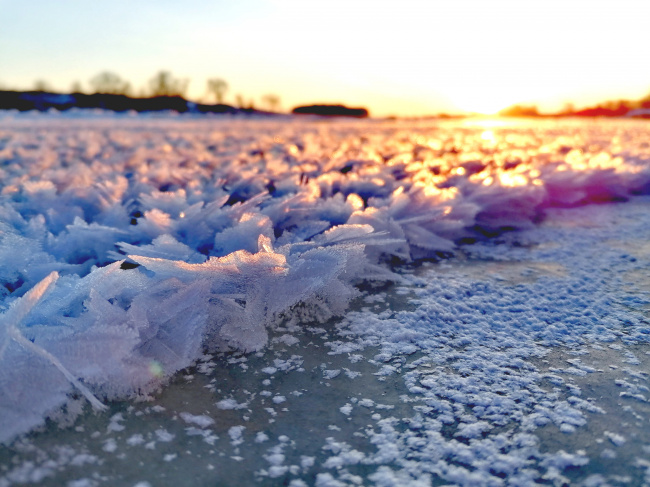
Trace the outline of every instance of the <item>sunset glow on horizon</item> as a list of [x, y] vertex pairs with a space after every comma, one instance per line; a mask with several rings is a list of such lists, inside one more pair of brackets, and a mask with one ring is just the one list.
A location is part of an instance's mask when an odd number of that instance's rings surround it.
[[32, 89], [36, 80], [45, 80], [52, 89], [67, 92], [76, 81], [88, 92], [90, 78], [102, 71], [113, 71], [132, 84], [135, 95], [143, 93], [149, 79], [160, 70], [169, 70], [177, 77], [191, 80], [186, 96], [193, 100], [213, 103], [206, 89], [206, 79], [219, 77], [229, 84], [223, 101], [235, 105], [237, 97], [264, 108], [264, 95], [277, 94], [283, 112], [299, 104], [334, 103], [367, 107], [374, 116], [417, 116], [438, 113], [476, 112], [490, 115], [512, 104], [535, 104], [543, 111], [558, 111], [568, 102], [580, 107], [613, 99], [638, 99], [650, 93], [650, 65], [645, 62], [647, 42], [646, 25], [650, 7], [638, 1], [544, 1], [521, 2], [510, 0], [402, 1], [331, 0], [327, 2], [302, 2], [295, 0], [250, 0], [237, 3], [195, 0], [181, 6], [175, 2], [146, 0], [135, 4], [121, 0], [102, 5], [72, 0], [54, 4], [43, 0], [22, 4], [0, 0], [7, 22], [0, 35], [0, 86], [4, 89]]

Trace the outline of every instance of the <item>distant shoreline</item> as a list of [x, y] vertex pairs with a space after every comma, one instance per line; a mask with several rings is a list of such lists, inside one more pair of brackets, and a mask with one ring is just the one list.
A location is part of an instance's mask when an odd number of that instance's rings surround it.
[[[367, 118], [371, 116], [366, 108], [359, 107], [352, 108], [339, 104], [314, 104], [295, 107], [290, 113], [285, 113], [233, 106], [226, 104], [208, 104], [192, 102], [180, 96], [133, 97], [121, 94], [95, 93], [72, 93], [68, 94], [43, 91], [24, 91], [0, 90], [0, 110], [9, 110], [46, 112], [52, 110], [63, 112], [74, 109], [81, 110], [105, 110], [117, 113], [134, 112], [139, 113], [163, 112], [168, 111], [193, 114], [281, 116], [293, 115], [302, 116], [307, 115], [325, 117]], [[650, 102], [641, 101], [634, 103], [607, 103], [593, 107], [547, 114], [538, 112], [535, 107], [516, 105], [503, 110], [493, 116], [512, 118], [542, 118], [546, 119], [565, 118], [623, 118], [650, 119]], [[423, 116], [389, 116], [372, 118], [392, 120], [442, 119], [457, 119], [490, 116], [476, 113], [468, 114], [453, 114], [442, 113]]]
[[[180, 96], [131, 97], [123, 94], [93, 93], [95, 94], [77, 93], [64, 94], [44, 91], [0, 91], [0, 110], [17, 110], [21, 112], [34, 111], [45, 112], [50, 110], [65, 111], [73, 109], [97, 109], [106, 110], [118, 113], [133, 112], [140, 113], [170, 111], [180, 113], [203, 114], [252, 115], [275, 116], [284, 116], [288, 114], [249, 108], [237, 107], [226, 104], [206, 104], [189, 101]], [[295, 107], [291, 113], [298, 115], [316, 115], [328, 117], [368, 118], [369, 114], [366, 108], [352, 108], [337, 104], [315, 104]]]

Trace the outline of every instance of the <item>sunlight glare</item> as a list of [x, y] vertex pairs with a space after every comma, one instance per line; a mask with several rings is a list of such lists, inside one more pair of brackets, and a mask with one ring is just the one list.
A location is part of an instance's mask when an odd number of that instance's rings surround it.
[[487, 141], [491, 142], [495, 142], [495, 135], [493, 131], [491, 130], [486, 130], [481, 133], [481, 139]]
[[469, 93], [464, 90], [462, 92], [454, 93], [450, 97], [456, 106], [462, 111], [484, 115], [496, 115], [499, 111], [520, 101], [517, 94], [513, 94], [510, 86], [505, 84], [499, 87], [495, 85], [487, 86], [477, 86], [473, 92]]

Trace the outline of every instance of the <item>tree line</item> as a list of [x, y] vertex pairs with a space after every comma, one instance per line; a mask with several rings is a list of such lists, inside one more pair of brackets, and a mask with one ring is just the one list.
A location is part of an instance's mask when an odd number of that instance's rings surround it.
[[499, 115], [509, 117], [612, 117], [635, 116], [642, 118], [650, 118], [650, 93], [639, 100], [610, 100], [599, 103], [593, 106], [578, 109], [571, 103], [566, 103], [561, 110], [554, 113], [541, 113], [536, 105], [516, 104], [499, 111]]
[[[176, 77], [169, 71], [162, 70], [157, 73], [135, 94], [132, 84], [112, 71], [103, 71], [90, 78], [88, 84], [90, 89], [84, 90], [78, 81], [74, 82], [70, 93], [62, 93], [52, 89], [46, 80], [36, 80], [33, 90], [9, 90], [0, 85], [0, 110], [37, 111], [81, 109], [98, 109], [119, 112], [131, 111], [135, 112], [172, 111], [180, 113], [211, 114], [280, 114], [280, 96], [273, 94], [262, 95], [261, 100], [265, 110], [256, 109], [252, 98], [246, 103], [242, 94], [235, 95], [235, 105], [224, 104], [225, 95], [229, 88], [228, 83], [221, 78], [211, 78], [207, 79], [205, 95], [201, 101], [189, 101], [185, 97], [190, 80]], [[364, 108], [350, 108], [343, 105], [321, 105], [296, 106], [290, 113], [336, 117], [354, 117], [361, 118], [369, 116], [368, 110]], [[215, 103], [206, 103], [206, 97]]]
[[[176, 77], [169, 71], [161, 70], [148, 80], [146, 86], [136, 91], [131, 83], [112, 71], [103, 71], [90, 78], [88, 84], [90, 88], [89, 93], [109, 95], [119, 95], [144, 98], [165, 97], [181, 97], [185, 98], [190, 81], [189, 79]], [[225, 96], [229, 89], [229, 85], [224, 79], [216, 77], [207, 79], [205, 95], [218, 105], [224, 104]], [[278, 95], [270, 93], [261, 97], [262, 105], [271, 112], [275, 112], [281, 110], [281, 100]], [[237, 93], [234, 106], [244, 109], [255, 109], [254, 99], [245, 99], [243, 95]], [[34, 85], [34, 91], [49, 92], [53, 91], [46, 80], [37, 80]], [[76, 81], [71, 86], [72, 93], [84, 93], [83, 87], [80, 82]]]

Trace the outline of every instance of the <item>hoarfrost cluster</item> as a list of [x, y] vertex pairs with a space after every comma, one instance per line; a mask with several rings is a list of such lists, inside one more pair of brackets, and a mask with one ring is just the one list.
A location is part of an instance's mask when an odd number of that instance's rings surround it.
[[[0, 442], [36, 426], [78, 392], [101, 410], [102, 400], [148, 394], [177, 371], [194, 363], [207, 350], [260, 350], [268, 341], [267, 329], [281, 317], [293, 313], [321, 321], [344, 312], [362, 280], [400, 280], [391, 269], [393, 264], [445, 257], [462, 245], [498, 235], [505, 231], [532, 228], [547, 208], [617, 201], [650, 192], [650, 149], [637, 142], [648, 134], [646, 126], [632, 122], [594, 125], [587, 131], [570, 123], [508, 127], [426, 122], [397, 123], [374, 121], [337, 122], [280, 120], [199, 120], [176, 117], [159, 118], [34, 116], [5, 114], [0, 121], [0, 353], [4, 365], [0, 370]], [[487, 423], [467, 424], [458, 434], [470, 438], [480, 436]], [[324, 377], [335, 378], [340, 370], [323, 370]], [[230, 437], [236, 442], [242, 431], [234, 429]]]

